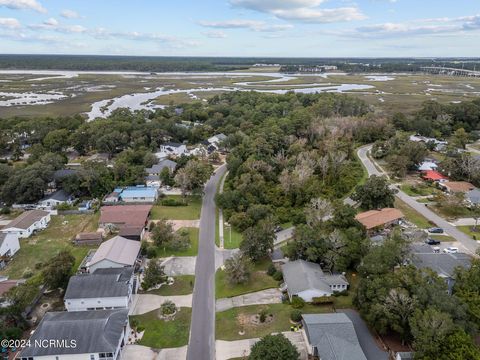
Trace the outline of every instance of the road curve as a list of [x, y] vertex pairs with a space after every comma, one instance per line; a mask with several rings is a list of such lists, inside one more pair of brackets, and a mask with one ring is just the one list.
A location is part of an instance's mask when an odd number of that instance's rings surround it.
[[[423, 204], [419, 203], [413, 198], [399, 189], [396, 196], [437, 226], [442, 228], [451, 236], [461, 243], [468, 252], [475, 254], [476, 249], [479, 247], [478, 243], [441, 217], [429, 209]], [[358, 149], [357, 154], [359, 158], [365, 167], [369, 175], [370, 176], [375, 175], [379, 176], [386, 175], [381, 169], [377, 168], [372, 160], [367, 156], [373, 145], [367, 145]]]
[[205, 186], [201, 212], [199, 236], [199, 246], [195, 271], [195, 283], [193, 292], [191, 325], [190, 330], [190, 336], [187, 354], [187, 360], [215, 360], [215, 298], [214, 294], [215, 290], [214, 286], [215, 266], [215, 236], [216, 206], [214, 200], [218, 184], [226, 170], [226, 166], [221, 166], [210, 179]]

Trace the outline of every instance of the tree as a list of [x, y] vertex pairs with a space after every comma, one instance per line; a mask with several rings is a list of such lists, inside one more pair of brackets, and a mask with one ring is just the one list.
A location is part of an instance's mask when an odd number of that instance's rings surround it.
[[175, 183], [170, 170], [168, 167], [164, 167], [160, 173], [159, 175], [159, 179], [160, 179], [163, 186], [171, 186]]
[[236, 253], [230, 258], [225, 261], [225, 271], [226, 277], [229, 283], [233, 285], [246, 283], [249, 279], [251, 274], [251, 265], [249, 259], [240, 253]]
[[396, 190], [391, 189], [386, 178], [373, 175], [367, 180], [365, 184], [357, 186], [355, 192], [352, 196], [352, 199], [359, 202], [362, 209], [368, 210], [375, 209], [393, 207], [394, 203]]
[[262, 338], [262, 339], [252, 346], [250, 355], [248, 360], [298, 360], [300, 356], [295, 346], [282, 334], [278, 334], [276, 335], [268, 335]]
[[454, 133], [452, 137], [452, 141], [455, 146], [462, 149], [465, 149], [469, 139], [469, 136], [467, 132], [466, 132], [464, 128], [458, 128]]
[[402, 339], [402, 344], [404, 344], [410, 333], [410, 327], [409, 320], [415, 309], [416, 304], [416, 300], [410, 296], [406, 290], [396, 288], [398, 289], [391, 289], [385, 301], [385, 305], [390, 327], [399, 333]]
[[213, 168], [211, 165], [194, 160], [189, 160], [184, 167], [177, 171], [175, 178], [175, 183], [181, 188], [182, 194], [185, 197], [188, 192], [194, 192], [203, 189], [205, 182], [209, 179], [213, 172]]
[[69, 143], [69, 134], [68, 130], [64, 129], [57, 129], [59, 130], [54, 130], [48, 133], [45, 137], [43, 141], [43, 145], [50, 151], [55, 153], [58, 152], [63, 152]]
[[152, 233], [152, 239], [155, 245], [159, 247], [168, 247], [174, 240], [175, 234], [172, 223], [171, 223], [164, 219], [161, 219], [155, 223], [155, 225], [151, 231]]
[[68, 283], [73, 267], [75, 263], [75, 257], [68, 251], [64, 250], [59, 253], [55, 256], [49, 260], [48, 264], [42, 273], [43, 278], [44, 282], [50, 289], [54, 289], [59, 288], [65, 289]]
[[332, 204], [327, 200], [319, 198], [311, 199], [309, 206], [307, 206], [305, 210], [307, 222], [310, 225], [314, 226], [328, 220], [331, 216], [334, 210]]
[[156, 259], [151, 259], [146, 267], [144, 276], [142, 284], [142, 289], [146, 291], [149, 289], [154, 287], [166, 281], [167, 278], [164, 271], [164, 267], [160, 265]]
[[245, 230], [243, 234], [243, 240], [240, 246], [240, 250], [254, 262], [256, 262], [268, 256], [269, 252], [273, 250], [275, 237], [274, 224], [271, 219], [260, 220], [258, 224]]

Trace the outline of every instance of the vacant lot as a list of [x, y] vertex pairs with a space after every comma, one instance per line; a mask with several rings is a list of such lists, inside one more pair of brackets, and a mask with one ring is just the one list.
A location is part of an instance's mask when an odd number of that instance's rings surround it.
[[415, 210], [413, 209], [404, 202], [396, 198], [395, 201], [395, 208], [396, 208], [403, 212], [407, 220], [419, 227], [425, 229], [434, 226], [431, 222], [422, 215]]
[[[195, 220], [200, 218], [202, 200], [200, 196], [191, 196], [186, 199], [187, 206], [172, 206], [154, 205], [151, 212], [151, 216], [152, 220], [166, 219], [175, 220]], [[182, 201], [182, 197], [173, 195], [164, 198], [164, 199], [169, 198], [174, 199], [177, 201]]]
[[178, 230], [180, 232], [184, 231], [188, 232], [189, 237], [190, 241], [190, 247], [185, 250], [175, 250], [167, 248], [158, 248], [156, 252], [157, 257], [161, 257], [163, 258], [173, 256], [196, 256], [198, 252], [198, 248], [199, 230], [198, 228], [183, 228]]
[[99, 214], [93, 215], [64, 215], [53, 216], [48, 228], [27, 239], [20, 239], [20, 249], [5, 270], [3, 270], [0, 274], [9, 276], [11, 279], [21, 278], [27, 268], [34, 273], [41, 271], [41, 266], [47, 264], [49, 259], [58, 253], [63, 250], [70, 250], [76, 259], [76, 266], [78, 266], [91, 247], [80, 247], [72, 245], [71, 240], [77, 233], [87, 231], [95, 231], [98, 226], [98, 222]]
[[154, 294], [156, 295], [167, 296], [186, 295], [191, 294], [193, 291], [195, 276], [191, 275], [183, 275], [174, 277], [174, 284], [169, 286], [165, 285], [158, 289], [146, 292], [148, 294]]

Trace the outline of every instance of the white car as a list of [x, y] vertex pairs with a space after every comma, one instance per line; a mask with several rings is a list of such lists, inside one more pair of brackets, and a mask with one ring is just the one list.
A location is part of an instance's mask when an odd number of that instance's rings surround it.
[[442, 250], [444, 251], [442, 252], [447, 253], [452, 253], [450, 254], [458, 253], [458, 248], [454, 247], [448, 247]]

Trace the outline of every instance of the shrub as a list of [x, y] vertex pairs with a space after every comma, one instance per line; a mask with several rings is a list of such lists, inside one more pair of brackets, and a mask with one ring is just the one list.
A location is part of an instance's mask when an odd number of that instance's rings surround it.
[[161, 305], [160, 310], [162, 315], [171, 315], [175, 313], [176, 311], [176, 307], [174, 303], [172, 301], [168, 300]]
[[266, 273], [268, 274], [266, 275], [273, 276], [277, 271], [277, 270], [274, 264], [272, 262], [267, 269]]
[[153, 246], [147, 246], [146, 251], [146, 257], [149, 259], [155, 258], [156, 256], [156, 248]]
[[294, 309], [299, 309], [304, 307], [305, 305], [305, 301], [300, 297], [296, 296], [292, 298], [291, 304]]
[[316, 297], [312, 299], [312, 303], [315, 305], [317, 305], [328, 304], [333, 303], [333, 298], [328, 296], [324, 296], [320, 297]]
[[138, 330], [136, 331], [140, 333], [143, 332], [145, 329], [145, 327], [141, 325], [140, 325], [138, 326], [137, 326], [136, 330]]
[[259, 314], [259, 319], [261, 323], [264, 323], [266, 321], [267, 313], [266, 309], [262, 309]]
[[273, 275], [273, 279], [277, 281], [279, 281], [283, 280], [283, 275], [281, 271], [276, 271]]
[[22, 274], [22, 278], [26, 279], [29, 278], [33, 276], [33, 271], [28, 267], [26, 268], [25, 268]]
[[290, 315], [290, 319], [294, 322], [300, 322], [302, 318], [302, 314], [300, 310], [296, 309], [295, 309], [291, 311]]
[[7, 215], [11, 213], [11, 211], [9, 207], [4, 207], [0, 210], [0, 214], [5, 215]]

